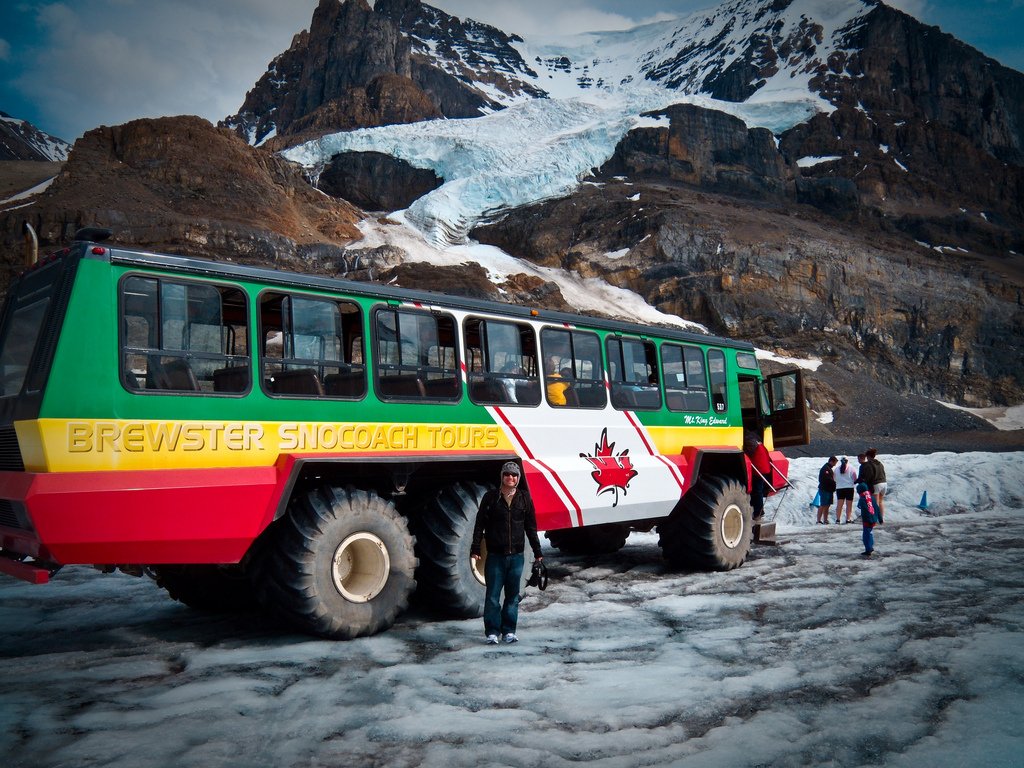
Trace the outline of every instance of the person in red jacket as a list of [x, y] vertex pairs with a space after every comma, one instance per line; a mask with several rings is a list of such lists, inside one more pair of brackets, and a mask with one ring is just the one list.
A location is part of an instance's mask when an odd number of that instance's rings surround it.
[[769, 483], [771, 476], [771, 466], [769, 453], [761, 440], [753, 432], [746, 432], [744, 438], [744, 451], [752, 465], [750, 491], [750, 498], [754, 519], [762, 518], [764, 514], [764, 498], [771, 489]]

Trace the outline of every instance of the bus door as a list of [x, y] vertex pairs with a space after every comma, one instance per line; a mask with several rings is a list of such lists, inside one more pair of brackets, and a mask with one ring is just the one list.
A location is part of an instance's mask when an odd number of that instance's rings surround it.
[[763, 440], [763, 433], [768, 424], [771, 411], [767, 396], [762, 387], [762, 381], [759, 377], [753, 376], [739, 375], [738, 380], [742, 419], [744, 433], [751, 432]]
[[773, 442], [776, 448], [788, 446], [807, 445], [810, 441], [808, 411], [801, 371], [797, 368], [769, 376], [764, 380], [771, 412], [770, 424], [772, 428]]

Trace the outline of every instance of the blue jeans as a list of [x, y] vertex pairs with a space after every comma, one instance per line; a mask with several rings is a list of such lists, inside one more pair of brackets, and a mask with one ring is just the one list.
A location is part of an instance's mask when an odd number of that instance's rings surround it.
[[871, 526], [864, 525], [863, 528], [863, 533], [862, 538], [866, 552], [870, 552], [874, 550], [873, 530]]
[[[487, 554], [484, 570], [486, 588], [485, 592], [484, 615], [485, 635], [501, 635], [515, 632], [518, 618], [519, 592], [524, 565], [524, 554], [503, 555]], [[500, 603], [504, 592], [504, 605]]]

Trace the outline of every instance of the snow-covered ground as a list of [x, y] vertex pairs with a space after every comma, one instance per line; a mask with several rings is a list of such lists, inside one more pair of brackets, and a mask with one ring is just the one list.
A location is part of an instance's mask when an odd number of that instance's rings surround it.
[[[150, 581], [68, 567], [47, 586], [32, 586], [0, 577], [0, 752], [4, 766], [166, 768], [174, 766], [570, 766], [1020, 766], [1024, 747], [1024, 588], [1020, 579], [1024, 554], [1024, 453], [882, 456], [892, 488], [885, 525], [876, 531], [877, 558], [861, 558], [860, 526], [815, 526], [809, 504], [820, 459], [797, 459], [793, 466], [794, 489], [767, 504], [779, 524], [780, 544], [755, 548], [745, 566], [729, 573], [673, 573], [663, 566], [655, 534], [634, 534], [618, 555], [582, 558], [546, 552], [552, 579], [547, 592], [526, 591], [517, 646], [484, 646], [480, 620], [436, 621], [412, 613], [383, 635], [345, 643], [326, 642], [276, 629], [258, 616], [208, 617], [172, 603]], [[917, 508], [925, 490], [929, 509]]]

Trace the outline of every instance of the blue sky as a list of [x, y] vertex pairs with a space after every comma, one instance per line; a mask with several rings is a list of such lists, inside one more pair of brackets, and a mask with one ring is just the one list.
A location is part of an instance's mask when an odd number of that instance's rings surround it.
[[[95, 126], [119, 124], [135, 118], [195, 113], [214, 122], [236, 111], [271, 59], [288, 47], [294, 34], [308, 26], [315, 0], [5, 0], [0, 5], [0, 110], [29, 121], [49, 133], [71, 141]], [[677, 16], [717, 4], [712, 0], [524, 0], [496, 3], [491, 0], [438, 0], [430, 3], [460, 17], [468, 16], [522, 34], [614, 29]], [[1024, 27], [1024, 0], [892, 0], [891, 4], [956, 36], [1004, 64], [1024, 72], [1024, 49], [1019, 36]]]

